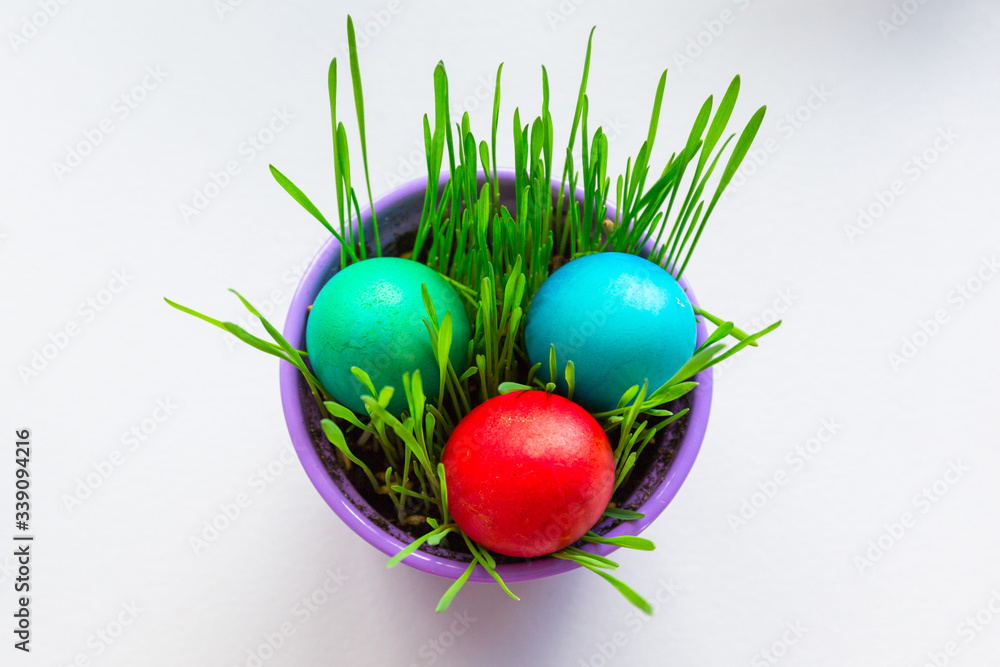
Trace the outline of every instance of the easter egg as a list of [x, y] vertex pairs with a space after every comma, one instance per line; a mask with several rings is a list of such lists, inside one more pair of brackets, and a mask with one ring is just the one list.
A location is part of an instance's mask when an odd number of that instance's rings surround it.
[[542, 364], [538, 376], [552, 382], [549, 372], [550, 346], [555, 345], [558, 375], [556, 382], [565, 393], [567, 387], [564, 371], [567, 361], [573, 360], [575, 382], [573, 399], [592, 412], [613, 410], [624, 393], [632, 386], [648, 381], [648, 391], [652, 392], [670, 379], [694, 353], [696, 345], [696, 322], [693, 308], [684, 291], [668, 271], [644, 258], [626, 253], [602, 252], [583, 256], [568, 263], [550, 275], [533, 297], [526, 319], [525, 340], [530, 362]]
[[336, 401], [361, 414], [367, 413], [361, 396], [368, 393], [350, 369], [356, 366], [370, 375], [377, 392], [387, 385], [395, 390], [388, 409], [397, 416], [407, 405], [402, 379], [403, 374], [419, 370], [425, 394], [437, 396], [439, 386], [439, 371], [427, 328], [422, 320], [429, 317], [422, 296], [421, 285], [425, 283], [440, 322], [447, 313], [451, 313], [453, 336], [449, 357], [458, 373], [466, 368], [470, 330], [468, 318], [461, 298], [442, 276], [427, 266], [416, 261], [393, 257], [379, 257], [356, 262], [337, 272], [321, 290], [310, 311], [306, 326], [306, 349], [312, 369], [322, 385]]
[[521, 391], [494, 397], [476, 407], [457, 424], [442, 453], [449, 511], [461, 530], [476, 542], [496, 552], [512, 556], [527, 557], [546, 555], [574, 543], [596, 524], [609, 503], [614, 488], [615, 464], [609, 441], [599, 423], [583, 408], [563, 397], [541, 391]]

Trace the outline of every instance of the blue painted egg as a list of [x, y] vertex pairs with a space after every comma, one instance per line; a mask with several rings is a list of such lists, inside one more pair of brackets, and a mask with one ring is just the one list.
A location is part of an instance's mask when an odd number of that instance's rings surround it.
[[541, 286], [533, 298], [527, 316], [525, 334], [528, 355], [531, 363], [541, 363], [540, 378], [550, 382], [549, 365], [550, 346], [555, 345], [559, 387], [566, 392], [564, 369], [568, 360], [573, 360], [575, 373], [574, 400], [593, 413], [614, 409], [622, 395], [632, 386], [648, 380], [650, 393], [670, 379], [693, 354], [696, 346], [696, 323], [692, 305], [677, 281], [663, 268], [641, 257], [626, 253], [603, 252], [583, 256], [559, 268]]
[[335, 400], [361, 414], [367, 414], [360, 396], [368, 393], [352, 373], [350, 367], [355, 366], [369, 374], [377, 391], [384, 386], [393, 386], [395, 390], [388, 409], [398, 416], [407, 404], [401, 375], [419, 370], [425, 394], [437, 396], [439, 387], [439, 370], [423, 318], [429, 317], [423, 301], [421, 285], [425, 283], [440, 320], [450, 311], [453, 325], [453, 338], [448, 357], [459, 374], [467, 367], [468, 346], [471, 334], [468, 317], [460, 296], [442, 276], [428, 266], [412, 260], [393, 257], [379, 257], [356, 262], [337, 272], [321, 290], [310, 311], [306, 326], [306, 350], [315, 375]]

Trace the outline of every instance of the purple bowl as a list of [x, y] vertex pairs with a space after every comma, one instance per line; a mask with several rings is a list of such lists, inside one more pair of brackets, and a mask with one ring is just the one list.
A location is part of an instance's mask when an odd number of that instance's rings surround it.
[[[347, 526], [387, 556], [394, 556], [412, 541], [412, 537], [380, 518], [340, 471], [333, 477], [323, 464], [313, 439], [318, 427], [318, 412], [315, 402], [298, 370], [291, 364], [281, 363], [280, 382], [283, 408], [292, 443], [309, 478], [322, 497]], [[647, 515], [642, 519], [619, 523], [604, 518], [594, 530], [608, 536], [638, 535], [658, 517], [674, 497], [693, 466], [707, 428], [712, 396], [712, 370], [708, 369], [694, 378], [700, 384], [691, 394], [690, 413], [675, 424], [686, 422], [686, 429], [676, 446], [673, 457], [658, 470], [654, 465], [644, 486], [633, 495], [649, 494], [637, 510]], [[302, 278], [292, 299], [283, 334], [292, 345], [304, 350], [307, 309], [340, 265], [340, 244], [332, 236], [320, 249]], [[415, 230], [419, 222], [427, 180], [422, 178], [400, 186], [375, 202], [383, 248], [390, 248], [399, 237]], [[528, 581], [555, 575], [581, 567], [575, 562], [549, 557], [499, 564], [496, 571], [508, 582]], [[413, 568], [452, 580], [457, 579], [468, 566], [468, 556], [449, 558], [425, 552], [422, 548], [402, 561]], [[500, 170], [501, 201], [513, 210], [514, 170]], [[618, 548], [608, 545], [586, 544], [582, 549], [606, 556]], [[494, 582], [488, 574], [479, 566], [470, 577], [472, 582]], [[370, 209], [361, 213], [367, 241], [372, 241]], [[695, 307], [699, 304], [683, 277], [680, 282]], [[705, 324], [698, 321], [698, 344], [707, 338]], [[672, 424], [656, 442], [658, 448], [663, 448], [663, 440], [670, 437]], [[559, 183], [553, 185], [554, 197], [558, 195]]]

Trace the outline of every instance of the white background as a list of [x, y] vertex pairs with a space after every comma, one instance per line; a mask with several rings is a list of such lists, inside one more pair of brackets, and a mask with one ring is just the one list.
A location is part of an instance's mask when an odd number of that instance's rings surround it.
[[[924, 666], [932, 655], [955, 666], [995, 665], [1000, 655], [1000, 617], [981, 611], [982, 626], [968, 624], [1000, 590], [997, 307], [1000, 281], [989, 267], [1000, 246], [995, 202], [1000, 8], [993, 0], [712, 0], [708, 2], [272, 2], [245, 0], [222, 14], [212, 0], [161, 2], [69, 1], [45, 21], [37, 0], [6, 0], [0, 13], [0, 296], [2, 303], [0, 537], [10, 540], [14, 429], [32, 429], [34, 491], [33, 654], [12, 649], [11, 550], [0, 550], [0, 664], [242, 666], [284, 622], [295, 631], [261, 664], [270, 665], [810, 665]], [[479, 136], [486, 136], [495, 65], [505, 62], [501, 134], [507, 147], [515, 104], [531, 119], [540, 107], [540, 63], [548, 66], [559, 145], [566, 138], [588, 31], [597, 24], [590, 85], [591, 125], [605, 124], [616, 175], [644, 137], [658, 75], [670, 67], [656, 164], [678, 146], [705, 97], [744, 77], [735, 123], [769, 104], [754, 156], [714, 218], [688, 275], [703, 305], [749, 328], [783, 316], [783, 328], [718, 373], [711, 424], [700, 458], [679, 496], [649, 531], [656, 553], [621, 553], [622, 576], [647, 596], [667, 598], [653, 619], [641, 620], [610, 587], [586, 571], [516, 586], [517, 604], [489, 585], [469, 586], [452, 605], [470, 627], [432, 611], [447, 582], [405, 567], [385, 571], [385, 558], [341, 524], [288, 455], [274, 361], [165, 306], [164, 295], [223, 318], [244, 318], [231, 286], [282, 321], [299, 272], [326, 233], [271, 180], [266, 164], [275, 163], [329, 212], [334, 200], [325, 76], [330, 57], [344, 55], [346, 12], [378, 36], [360, 41], [375, 195], [421, 172], [409, 162], [421, 136], [420, 115], [432, 109], [432, 69], [440, 58], [447, 63], [455, 111], [468, 109]], [[189, 539], [242, 493], [250, 502], [228, 529], [196, 554]], [[202, 212], [186, 221], [180, 210], [231, 160], [241, 169]], [[55, 169], [105, 118], [113, 129], [67, 174]], [[292, 119], [257, 155], [240, 145], [267, 126], [276, 110]], [[340, 588], [306, 617], [296, 605], [322, 588], [332, 570]], [[163, 73], [126, 115], [117, 99], [141, 85], [148, 67]], [[51, 340], [65, 342], [38, 373], [23, 371]], [[820, 435], [826, 441], [800, 469], [794, 451]], [[122, 606], [135, 604], [139, 616], [118, 635]], [[120, 464], [94, 489], [90, 482], [112, 455]], [[162, 423], [150, 422], [159, 400], [174, 407]], [[339, 115], [355, 129], [345, 86]], [[936, 503], [915, 499], [938, 481]], [[270, 465], [280, 472], [263, 485], [257, 471]], [[142, 442], [123, 438], [132, 428], [147, 429]], [[872, 210], [872, 220], [858, 227], [859, 209]], [[891, 25], [894, 1], [908, 6]]]

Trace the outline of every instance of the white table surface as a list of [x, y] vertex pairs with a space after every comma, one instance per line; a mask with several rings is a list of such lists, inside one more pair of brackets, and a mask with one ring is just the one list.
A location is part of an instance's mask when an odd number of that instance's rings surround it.
[[[996, 204], [1000, 6], [993, 0], [714, 0], [710, 2], [284, 2], [207, 0], [148, 3], [7, 0], [0, 12], [0, 148], [0, 296], [2, 304], [0, 539], [10, 545], [15, 428], [33, 431], [33, 653], [13, 650], [12, 548], [0, 549], [0, 664], [250, 666], [268, 636], [281, 647], [264, 653], [263, 665], [773, 665], [844, 666], [996, 665], [1000, 652], [1000, 599], [1000, 450], [997, 437], [1000, 228]], [[597, 24], [590, 86], [591, 124], [615, 129], [611, 162], [616, 175], [644, 138], [658, 73], [670, 67], [657, 159], [662, 166], [708, 93], [722, 94], [734, 73], [744, 78], [737, 120], [768, 103], [756, 159], [715, 215], [688, 275], [705, 306], [748, 326], [783, 316], [784, 327], [718, 374], [710, 429], [697, 464], [675, 501], [649, 531], [656, 553], [621, 553], [622, 577], [662, 603], [655, 617], [641, 620], [611, 587], [585, 571], [518, 586], [519, 604], [491, 585], [470, 586], [444, 616], [431, 612], [446, 582], [405, 567], [386, 572], [384, 557], [342, 525], [290, 457], [273, 360], [164, 305], [165, 295], [221, 317], [244, 318], [228, 287], [236, 287], [282, 322], [298, 273], [326, 233], [273, 182], [266, 165], [273, 162], [331, 212], [334, 202], [325, 79], [329, 58], [343, 54], [347, 11], [378, 36], [361, 43], [373, 185], [377, 195], [421, 171], [408, 163], [420, 139], [420, 115], [432, 108], [431, 70], [444, 59], [456, 109], [468, 108], [480, 136], [486, 135], [495, 66], [504, 61], [503, 145], [515, 104], [533, 117], [540, 104], [540, 63], [549, 67], [558, 142], [565, 142], [588, 31]], [[214, 542], [195, 553], [189, 538], [243, 493], [250, 504]], [[186, 221], [180, 210], [230, 161], [240, 170], [202, 212]], [[68, 171], [54, 166], [103, 126], [101, 141]], [[52, 340], [65, 343], [35, 376], [21, 371]], [[280, 129], [260, 151], [242, 143], [271, 124]], [[760, 506], [744, 525], [732, 526], [744, 500]], [[351, 121], [345, 91], [340, 116]]]

